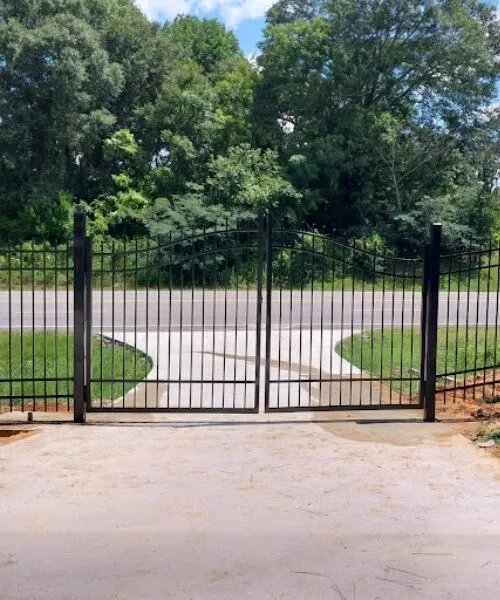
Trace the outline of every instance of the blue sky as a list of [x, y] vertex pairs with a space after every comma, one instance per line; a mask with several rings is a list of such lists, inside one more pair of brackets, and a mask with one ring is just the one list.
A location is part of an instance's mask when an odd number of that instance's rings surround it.
[[[137, 4], [146, 15], [151, 19], [163, 21], [167, 19], [172, 19], [178, 14], [192, 14], [202, 17], [214, 17], [224, 22], [226, 26], [234, 31], [238, 37], [243, 51], [247, 56], [257, 51], [257, 43], [261, 39], [265, 13], [275, 0], [135, 0]], [[500, 0], [491, 0], [491, 4], [499, 4]]]
[[246, 55], [249, 55], [253, 53], [257, 50], [256, 44], [262, 38], [262, 30], [265, 24], [265, 20], [263, 16], [262, 18], [254, 19], [243, 22], [237, 27], [234, 30], [239, 39], [241, 48]]

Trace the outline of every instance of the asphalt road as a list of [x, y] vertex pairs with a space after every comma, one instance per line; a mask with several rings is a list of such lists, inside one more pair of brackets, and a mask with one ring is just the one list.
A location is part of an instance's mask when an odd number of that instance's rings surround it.
[[[127, 330], [174, 331], [194, 329], [255, 329], [257, 320], [257, 295], [254, 290], [230, 291], [226, 294], [222, 291], [174, 291], [170, 294], [168, 290], [159, 292], [134, 291], [93, 293], [93, 326], [96, 331]], [[382, 326], [419, 326], [421, 295], [409, 293], [355, 292], [342, 294], [338, 292], [313, 292], [309, 291], [296, 291], [272, 292], [271, 323], [272, 329], [302, 328], [307, 329], [330, 328], [347, 330], [376, 328]], [[43, 329], [66, 328], [68, 322], [71, 329], [73, 318], [73, 293], [59, 292], [15, 292], [0, 292], [0, 329]], [[498, 320], [500, 302], [497, 293], [475, 293], [440, 292], [439, 323], [470, 325], [477, 323], [494, 325]], [[266, 305], [265, 296], [262, 306], [262, 327], [265, 323]]]

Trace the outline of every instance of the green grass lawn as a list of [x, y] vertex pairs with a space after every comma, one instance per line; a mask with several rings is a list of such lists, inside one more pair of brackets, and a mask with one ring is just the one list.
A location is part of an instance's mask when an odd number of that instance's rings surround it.
[[[48, 398], [73, 394], [73, 336], [61, 333], [40, 331], [23, 333], [21, 342], [21, 334], [18, 332], [11, 334], [9, 343], [9, 333], [2, 331], [0, 335], [0, 403], [5, 404], [10, 402], [10, 398], [16, 396]], [[96, 379], [113, 379], [119, 381], [124, 378], [134, 380], [124, 385], [120, 384], [103, 383], [101, 397], [101, 384], [92, 385], [93, 398], [116, 399], [133, 387], [135, 383], [143, 380], [152, 367], [151, 359], [140, 351], [129, 347], [115, 346], [102, 345], [102, 353], [100, 338], [94, 337], [93, 344], [92, 377]], [[58, 379], [59, 381], [43, 381], [33, 382], [28, 379], [44, 378], [49, 379]], [[6, 379], [23, 379], [23, 382], [1, 381]]]
[[[338, 343], [335, 348], [337, 353], [363, 371], [381, 379], [391, 377], [414, 377], [416, 381], [411, 382], [411, 392], [417, 392], [420, 367], [420, 330], [415, 328], [405, 328], [403, 329], [385, 329], [353, 336]], [[481, 369], [500, 363], [500, 331], [495, 340], [495, 327], [466, 328], [462, 327], [439, 327], [438, 332], [437, 363], [437, 374], [455, 371]], [[393, 381], [391, 387], [406, 392], [410, 391], [410, 381], [403, 382]], [[457, 381], [464, 377], [459, 376]]]

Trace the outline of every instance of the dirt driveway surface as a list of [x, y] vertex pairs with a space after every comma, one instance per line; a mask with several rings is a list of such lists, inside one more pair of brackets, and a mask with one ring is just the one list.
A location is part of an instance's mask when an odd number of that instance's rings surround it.
[[500, 464], [446, 426], [398, 423], [370, 425], [313, 423], [199, 424], [178, 421], [172, 424], [152, 423], [141, 425], [39, 426], [37, 434], [0, 447], [0, 596], [2, 600], [218, 599], [445, 600], [494, 600], [500, 590]]

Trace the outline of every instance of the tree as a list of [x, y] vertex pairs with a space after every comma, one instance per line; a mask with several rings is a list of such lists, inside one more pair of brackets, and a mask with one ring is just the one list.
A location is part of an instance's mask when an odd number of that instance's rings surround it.
[[229, 59], [242, 56], [237, 39], [233, 33], [225, 29], [224, 25], [214, 19], [202, 19], [189, 15], [178, 16], [172, 23], [166, 23], [163, 29], [169, 39], [183, 49], [187, 57], [196, 62], [207, 75], [216, 70], [220, 62]]
[[120, 65], [123, 72], [123, 85], [119, 95], [115, 96], [112, 106], [112, 112], [118, 117], [118, 127], [129, 127], [133, 125], [135, 110], [153, 101], [164, 84], [166, 75], [186, 58], [186, 51], [181, 47], [171, 42], [163, 33], [159, 25], [151, 23], [130, 0], [87, 0], [89, 11], [89, 20], [101, 38], [103, 46], [111, 61]]
[[[292, 180], [316, 208], [308, 219], [322, 226], [343, 230], [356, 226], [372, 227], [390, 221], [394, 215], [412, 209], [421, 197], [445, 194], [461, 161], [460, 149], [475, 117], [495, 95], [499, 69], [499, 25], [493, 8], [475, 0], [281, 0], [270, 9], [259, 63], [262, 69], [258, 98], [261, 141], [278, 148]], [[287, 122], [292, 124], [286, 131], [282, 124]]]
[[301, 196], [285, 178], [276, 153], [269, 150], [252, 149], [249, 145], [245, 144], [228, 149], [227, 154], [216, 157], [208, 164], [208, 176], [203, 185], [189, 184], [185, 194], [173, 196], [169, 198], [161, 197], [156, 200], [146, 218], [147, 228], [154, 234], [161, 234], [183, 231], [190, 232], [208, 227], [215, 227], [227, 224], [233, 225], [238, 221], [253, 221], [263, 215], [266, 209], [271, 209], [284, 220], [295, 220], [300, 207]]
[[206, 175], [206, 167], [215, 149], [214, 145], [221, 125], [215, 121], [216, 97], [212, 85], [196, 63], [188, 60], [183, 66], [170, 73], [155, 102], [147, 106], [141, 111], [139, 128], [142, 133], [144, 149], [150, 158], [154, 169], [161, 169], [164, 176], [161, 180], [157, 180], [157, 194], [167, 196], [184, 192], [186, 182], [200, 182]]
[[148, 155], [153, 168], [151, 179], [155, 180], [155, 194], [167, 197], [185, 192], [188, 182], [203, 185], [208, 174], [208, 166], [213, 157], [226, 152], [230, 147], [251, 142], [253, 130], [250, 119], [252, 110], [255, 75], [246, 61], [237, 58], [219, 63], [218, 70], [208, 77], [194, 61], [188, 61], [170, 72], [155, 102], [138, 111], [138, 123], [136, 137], [141, 136], [144, 150]]
[[213, 75], [216, 110], [215, 120], [221, 125], [219, 136], [219, 148], [223, 149], [245, 143], [250, 143], [254, 142], [255, 130], [253, 119], [253, 113], [255, 90], [258, 83], [258, 74], [246, 59], [237, 57], [220, 62]]
[[0, 220], [1, 234], [18, 236], [23, 225], [20, 217], [39, 196], [56, 200], [60, 191], [68, 188], [71, 171], [77, 168], [79, 157], [87, 132], [113, 120], [109, 108], [113, 98], [119, 94], [122, 83], [122, 71], [119, 65], [110, 61], [100, 42], [99, 36], [84, 19], [85, 11], [82, 3], [77, 1], [62, 3], [52, 0], [38, 2], [26, 0], [22, 2], [3, 2], [0, 24], [0, 46], [2, 50], [0, 61], [0, 185], [3, 198]]
[[118, 131], [112, 136], [103, 141], [103, 158], [108, 178], [105, 191], [90, 204], [82, 206], [91, 218], [91, 229], [93, 233], [101, 236], [106, 235], [112, 235], [118, 237], [132, 237], [146, 232], [141, 224], [141, 213], [148, 207], [149, 199], [141, 188], [148, 171], [147, 156], [137, 142], [130, 130], [123, 129]]
[[121, 129], [130, 129], [140, 138], [141, 132], [138, 126], [138, 116], [143, 108], [155, 102], [169, 74], [177, 68], [185, 58], [185, 52], [169, 40], [162, 32], [158, 25], [150, 23], [147, 19], [130, 0], [86, 0], [88, 7], [88, 19], [100, 37], [102, 45], [108, 55], [110, 60], [120, 65], [123, 75], [123, 84], [119, 94], [111, 99], [110, 110], [113, 116], [113, 122], [93, 131], [81, 153], [78, 170], [75, 174], [74, 188], [76, 196], [89, 202], [106, 192], [109, 181], [106, 162], [103, 157], [102, 141]]
[[484, 248], [492, 236], [494, 226], [498, 226], [499, 213], [498, 198], [497, 194], [494, 202], [490, 202], [481, 185], [476, 184], [457, 188], [447, 195], [434, 198], [425, 197], [415, 203], [414, 208], [397, 216], [394, 220], [394, 226], [390, 240], [411, 255], [421, 256], [422, 241], [429, 239], [429, 221], [438, 221], [442, 223], [444, 232], [443, 249], [451, 251], [465, 251], [471, 248], [475, 249]]

